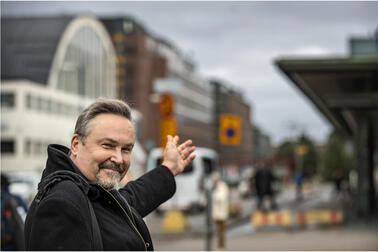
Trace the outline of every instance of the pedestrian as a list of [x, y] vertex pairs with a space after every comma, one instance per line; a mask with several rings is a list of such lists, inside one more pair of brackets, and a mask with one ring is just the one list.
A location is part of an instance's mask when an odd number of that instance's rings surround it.
[[300, 173], [296, 173], [294, 176], [294, 180], [296, 191], [296, 201], [301, 201], [303, 198], [303, 175]]
[[9, 189], [10, 182], [8, 176], [4, 174], [1, 174], [1, 250], [13, 251], [18, 250], [25, 250], [24, 243], [24, 223], [22, 215], [26, 214], [27, 210], [27, 205], [23, 199], [19, 196], [10, 192]]
[[38, 192], [32, 203], [26, 219], [25, 230], [26, 250], [33, 250], [153, 250], [153, 246], [149, 231], [143, 219], [147, 215], [165, 201], [172, 197], [176, 189], [175, 176], [181, 173], [188, 164], [194, 159], [195, 155], [190, 155], [195, 149], [190, 139], [178, 146], [179, 137], [168, 136], [162, 164], [134, 181], [130, 181], [125, 187], [120, 187], [120, 182], [127, 172], [130, 165], [130, 158], [135, 139], [134, 128], [131, 121], [131, 111], [128, 104], [119, 100], [102, 98], [97, 100], [83, 111], [78, 117], [71, 142], [70, 149], [61, 145], [53, 144], [48, 146], [48, 159], [39, 185]]
[[226, 237], [225, 239], [226, 224], [229, 214], [229, 190], [227, 184], [221, 180], [218, 173], [213, 173], [212, 177], [214, 185], [214, 188], [212, 196], [212, 217], [215, 222], [216, 226], [217, 236], [217, 242], [218, 250], [225, 250], [226, 246]]
[[273, 210], [277, 209], [277, 205], [275, 201], [275, 197], [273, 188], [273, 184], [276, 179], [271, 170], [270, 166], [266, 164], [264, 160], [260, 160], [257, 165], [256, 172], [254, 177], [257, 197], [257, 209], [260, 211], [264, 211], [266, 210], [264, 206], [264, 199], [267, 198], [269, 199], [270, 207]]

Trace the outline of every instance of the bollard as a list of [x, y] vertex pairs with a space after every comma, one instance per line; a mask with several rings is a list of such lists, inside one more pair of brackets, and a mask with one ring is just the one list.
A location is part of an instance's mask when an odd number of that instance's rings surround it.
[[163, 220], [161, 230], [162, 228], [162, 232], [167, 233], [182, 233], [186, 231], [187, 227], [187, 222], [186, 218], [182, 212], [183, 211], [177, 210], [172, 210], [168, 212], [164, 216]]
[[207, 202], [206, 211], [206, 222], [207, 226], [206, 239], [206, 246], [205, 244], [206, 249], [204, 250], [208, 251], [211, 251], [212, 249], [212, 238], [213, 234], [212, 229], [212, 205], [212, 200], [211, 191], [212, 193], [210, 186], [206, 186], [205, 193], [206, 191], [206, 198]]

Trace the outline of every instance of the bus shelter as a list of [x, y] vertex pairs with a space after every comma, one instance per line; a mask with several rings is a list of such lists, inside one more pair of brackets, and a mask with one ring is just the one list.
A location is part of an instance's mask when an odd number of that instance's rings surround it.
[[275, 63], [278, 67], [303, 94], [308, 97], [315, 106], [327, 119], [336, 129], [342, 132], [353, 141], [358, 178], [357, 189], [357, 195], [355, 201], [358, 215], [369, 216], [376, 214], [377, 208], [375, 188], [375, 168], [378, 164], [378, 154], [377, 150], [378, 142], [378, 63], [376, 54], [366, 54], [357, 56], [326, 58], [281, 58], [276, 60]]

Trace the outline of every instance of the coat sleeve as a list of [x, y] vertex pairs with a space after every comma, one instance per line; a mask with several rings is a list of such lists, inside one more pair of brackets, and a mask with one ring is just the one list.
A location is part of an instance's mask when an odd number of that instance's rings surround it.
[[57, 193], [50, 197], [44, 198], [35, 209], [33, 216], [31, 216], [30, 227], [25, 230], [30, 230], [30, 234], [26, 234], [26, 246], [27, 250], [48, 250], [52, 251], [57, 250], [92, 250], [92, 243], [91, 228], [85, 215], [85, 208], [79, 206], [68, 197], [67, 198], [67, 191], [65, 195]]
[[144, 217], [154, 210], [161, 204], [167, 200], [172, 197], [176, 190], [176, 185], [174, 177], [167, 167], [161, 165], [140, 177], [137, 180], [129, 182], [125, 187], [119, 190], [121, 194], [125, 197], [129, 204], [136, 209], [141, 216]]

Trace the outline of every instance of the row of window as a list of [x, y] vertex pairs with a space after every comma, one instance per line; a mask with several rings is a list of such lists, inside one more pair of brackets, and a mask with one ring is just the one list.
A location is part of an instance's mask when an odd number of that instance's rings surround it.
[[[26, 108], [33, 110], [40, 111], [48, 113], [60, 115], [75, 116], [79, 114], [84, 108], [83, 106], [78, 106], [67, 104], [63, 102], [53, 100], [49, 98], [46, 98], [29, 94], [26, 94]], [[16, 106], [15, 99], [15, 94], [11, 92], [1, 92], [1, 108], [13, 108]]]
[[84, 108], [85, 107], [67, 104], [59, 101], [55, 101], [49, 98], [44, 98], [39, 96], [35, 96], [28, 94], [26, 96], [26, 107], [29, 109], [40, 111], [53, 114], [72, 116], [75, 116], [81, 112]]
[[[44, 141], [35, 139], [26, 139], [24, 142], [23, 150], [24, 154], [29, 155], [36, 155], [34, 156], [45, 155], [47, 152], [47, 148], [50, 143], [51, 145], [51, 142]], [[1, 153], [4, 154], [15, 154], [16, 152], [16, 143], [14, 139], [2, 139], [1, 142]]]
[[50, 142], [49, 142], [33, 139], [27, 139], [25, 140], [24, 149], [24, 154], [29, 155], [43, 155], [47, 154], [47, 146], [52, 143]]
[[4, 107], [11, 108], [15, 106], [15, 97], [14, 93], [7, 92], [5, 93], [2, 92], [1, 95], [1, 105], [2, 109]]

